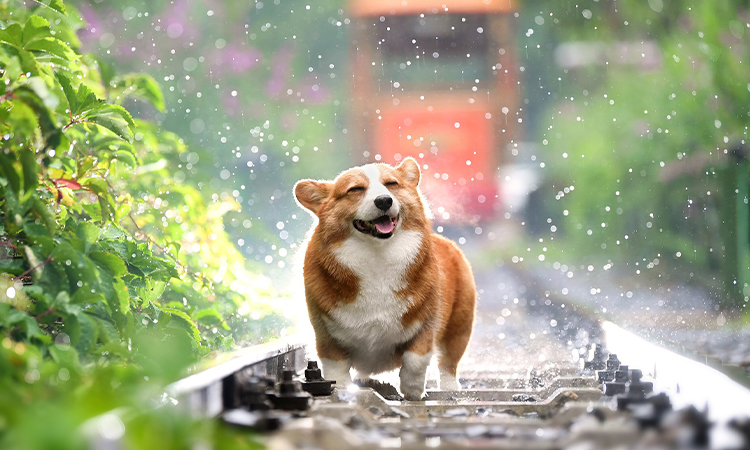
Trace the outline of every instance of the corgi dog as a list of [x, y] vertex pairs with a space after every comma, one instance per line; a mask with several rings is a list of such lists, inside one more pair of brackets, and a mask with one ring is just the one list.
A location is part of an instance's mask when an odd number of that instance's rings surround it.
[[294, 195], [299, 204], [318, 217], [304, 256], [303, 274], [308, 312], [315, 334], [317, 352], [324, 376], [342, 386], [351, 383], [350, 369], [354, 368], [360, 378], [399, 368], [400, 389], [406, 400], [420, 400], [424, 393], [426, 371], [433, 354], [437, 354], [441, 389], [458, 390], [457, 369], [471, 336], [475, 312], [476, 290], [470, 265], [455, 243], [433, 232], [419, 187], [421, 172], [416, 160], [407, 157], [400, 165], [370, 164], [346, 170], [331, 181], [302, 180], [295, 184]]

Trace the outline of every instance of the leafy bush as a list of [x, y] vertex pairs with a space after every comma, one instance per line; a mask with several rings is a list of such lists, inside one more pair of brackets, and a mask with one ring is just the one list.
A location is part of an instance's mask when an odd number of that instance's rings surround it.
[[153, 393], [141, 383], [144, 378], [160, 386], [182, 374], [184, 367], [211, 350], [233, 348], [236, 335], [244, 344], [263, 340], [288, 324], [272, 307], [273, 290], [264, 279], [246, 270], [244, 260], [224, 233], [221, 216], [237, 207], [232, 201], [206, 200], [198, 188], [170, 175], [188, 151], [181, 138], [148, 122], [133, 118], [124, 105], [147, 102], [160, 111], [166, 107], [156, 80], [143, 73], [117, 75], [105, 62], [92, 55], [79, 53], [76, 32], [82, 25], [75, 11], [60, 0], [45, 0], [24, 8], [21, 3], [0, 1], [0, 448], [6, 442], [47, 448], [42, 439], [16, 431], [64, 408], [71, 413], [60, 432], [90, 416]]
[[[538, 87], [530, 84], [529, 96], [536, 96], [536, 103], [549, 102], [539, 123], [538, 139], [544, 146], [545, 170], [550, 187], [544, 190], [546, 213], [542, 218], [553, 239], [565, 239], [570, 255], [600, 267], [612, 262], [629, 274], [651, 273], [680, 280], [701, 276], [710, 284], [717, 285], [715, 292], [726, 299], [725, 306], [746, 308], [750, 286], [742, 286], [741, 272], [749, 270], [737, 261], [738, 238], [733, 216], [740, 191], [739, 180], [748, 185], [747, 166], [739, 164], [732, 154], [748, 144], [747, 120], [750, 97], [746, 60], [750, 52], [750, 36], [737, 18], [747, 13], [745, 6], [726, 0], [697, 4], [681, 1], [644, 7], [642, 2], [625, 0], [613, 5], [587, 0], [578, 6], [591, 15], [572, 14], [567, 6], [532, 0], [528, 11], [541, 11], [553, 18], [544, 26], [530, 24], [537, 32], [532, 40], [558, 42], [582, 41], [608, 49], [606, 65], [548, 70]], [[554, 46], [529, 54], [530, 65], [548, 68]], [[628, 61], [615, 51], [625, 42], [643, 49], [643, 55]], [[723, 279], [723, 288], [713, 281]]]

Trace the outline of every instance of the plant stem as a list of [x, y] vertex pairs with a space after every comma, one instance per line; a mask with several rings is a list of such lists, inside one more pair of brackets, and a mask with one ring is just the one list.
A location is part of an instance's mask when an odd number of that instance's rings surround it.
[[14, 280], [18, 280], [28, 276], [35, 270], [47, 264], [52, 261], [52, 257], [47, 257], [45, 260], [35, 266], [31, 268], [19, 275], [10, 279]]

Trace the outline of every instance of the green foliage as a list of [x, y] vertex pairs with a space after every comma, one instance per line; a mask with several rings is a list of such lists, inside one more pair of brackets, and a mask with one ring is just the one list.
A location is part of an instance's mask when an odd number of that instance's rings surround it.
[[[145, 74], [119, 74], [94, 57], [78, 53], [75, 31], [81, 24], [74, 9], [59, 0], [44, 0], [29, 8], [0, 0], [0, 256], [0, 448], [76, 448], [81, 442], [55, 439], [94, 414], [147, 400], [137, 392], [155, 393], [142, 383], [144, 378], [159, 386], [182, 375], [185, 367], [212, 350], [231, 349], [237, 342], [257, 342], [271, 337], [270, 328], [288, 325], [271, 306], [272, 289], [261, 287], [265, 281], [246, 269], [244, 260], [225, 234], [221, 216], [237, 206], [230, 201], [208, 202], [196, 186], [173, 179], [172, 169], [188, 149], [179, 137], [132, 115], [121, 103], [128, 98], [149, 102], [156, 110], [166, 109], [157, 81]], [[55, 422], [56, 432], [30, 437], [24, 430], [39, 420]]]
[[[579, 255], [598, 265], [614, 262], [634, 274], [652, 270], [661, 276], [690, 277], [704, 272], [715, 278], [719, 270], [735, 270], [725, 265], [727, 247], [735, 245], [727, 233], [723, 214], [733, 207], [734, 186], [725, 184], [736, 162], [729, 155], [737, 145], [746, 145], [750, 73], [744, 61], [750, 56], [750, 34], [738, 18], [747, 14], [747, 2], [723, 1], [709, 2], [679, 1], [646, 3], [626, 0], [617, 2], [616, 8], [607, 2], [585, 1], [575, 6], [536, 1], [527, 6], [531, 12], [544, 11], [545, 25], [532, 24], [541, 40], [559, 42], [584, 41], [607, 50], [608, 65], [581, 67], [547, 72], [533, 94], [549, 104], [541, 119], [538, 140], [544, 144], [546, 172], [553, 196], [546, 196], [547, 217], [552, 218], [557, 230], [552, 239], [565, 239]], [[656, 49], [657, 53], [623, 65], [617, 47], [630, 42], [631, 48]], [[543, 50], [529, 55], [530, 65], [548, 64], [552, 56]]]

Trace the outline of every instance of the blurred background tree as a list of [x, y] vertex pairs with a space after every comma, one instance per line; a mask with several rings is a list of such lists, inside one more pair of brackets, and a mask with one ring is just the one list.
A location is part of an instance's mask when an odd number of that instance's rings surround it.
[[185, 137], [195, 150], [186, 156], [175, 178], [197, 180], [199, 188], [210, 193], [215, 200], [236, 202], [240, 209], [227, 212], [227, 232], [257, 268], [277, 278], [285, 278], [296, 247], [309, 226], [307, 215], [297, 208], [291, 195], [291, 186], [302, 177], [331, 177], [352, 163], [346, 140], [347, 56], [349, 48], [345, 30], [348, 23], [342, 0], [318, 2], [272, 1], [263, 2], [179, 1], [136, 1], [114, 4], [103, 2], [81, 2], [80, 10], [88, 25], [80, 34], [84, 49], [102, 54], [121, 70], [147, 71], [163, 84], [168, 110], [151, 114], [156, 123]]
[[750, 74], [746, 62], [750, 53], [747, 2], [735, 1], [702, 2], [650, 0], [646, 2], [593, 0], [574, 3], [524, 1], [526, 14], [520, 18], [525, 35], [522, 45], [528, 67], [525, 92], [530, 106], [529, 138], [544, 145], [548, 196], [543, 196], [541, 220], [552, 219], [543, 228], [557, 231], [545, 234], [565, 244], [565, 250], [600, 266], [615, 262], [627, 273], [653, 272], [655, 276], [683, 280], [700, 277], [719, 298], [731, 293], [727, 306], [746, 308], [747, 296], [747, 238], [747, 223], [738, 223], [738, 217], [747, 216], [747, 125], [750, 114]]

